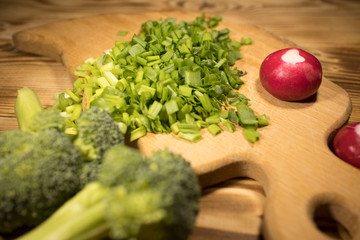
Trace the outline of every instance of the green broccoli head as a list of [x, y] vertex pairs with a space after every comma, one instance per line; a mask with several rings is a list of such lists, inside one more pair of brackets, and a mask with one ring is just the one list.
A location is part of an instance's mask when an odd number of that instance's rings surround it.
[[[189, 162], [185, 161], [180, 155], [172, 153], [167, 150], [160, 151], [154, 152], [150, 158], [151, 166], [155, 174], [151, 183], [151, 188], [158, 192], [161, 197], [161, 205], [166, 211], [166, 216], [159, 224], [161, 228], [159, 226], [161, 238], [156, 239], [187, 239], [193, 228], [199, 209], [198, 203], [201, 195], [201, 189], [198, 183], [197, 177]], [[144, 229], [153, 229], [154, 225]]]
[[74, 141], [74, 145], [82, 152], [85, 163], [81, 175], [81, 181], [83, 187], [88, 183], [97, 179], [98, 168], [102, 161], [102, 158], [105, 151], [114, 145], [123, 143], [124, 138], [119, 128], [113, 119], [107, 111], [96, 107], [93, 107], [83, 112], [79, 119], [76, 121], [78, 133]]
[[[99, 180], [105, 185], [120, 185], [116, 190], [112, 191], [108, 198], [106, 215], [110, 226], [112, 237], [121, 239], [135, 237], [139, 239], [157, 239], [186, 239], [192, 231], [198, 211], [198, 204], [201, 192], [196, 175], [188, 162], [179, 155], [174, 154], [166, 150], [155, 152], [148, 158], [144, 157], [138, 150], [133, 149], [123, 146], [116, 146], [108, 151], [104, 157], [104, 161], [102, 166], [99, 171]], [[122, 219], [122, 221], [116, 221], [116, 219]]]
[[105, 151], [112, 146], [119, 143], [123, 143], [123, 136], [111, 115], [105, 110], [97, 107], [93, 107], [83, 112], [79, 119], [76, 121], [78, 133], [77, 137], [74, 142], [75, 146], [79, 148], [83, 154], [86, 160], [93, 161], [91, 160], [101, 159]]
[[31, 124], [29, 127], [29, 131], [34, 132], [34, 133], [42, 131], [46, 129], [55, 129], [61, 132], [64, 132], [65, 130], [66, 125], [66, 121], [64, 117], [59, 114], [61, 113], [52, 108], [47, 108], [35, 114], [32, 119]]
[[82, 158], [81, 154], [73, 145], [71, 141], [65, 134], [53, 129], [49, 129], [40, 132], [34, 135], [28, 132], [17, 130], [11, 130], [3, 132], [0, 136], [0, 190], [0, 232], [9, 232], [21, 226], [35, 226], [45, 219], [57, 209], [61, 205], [78, 191], [80, 186], [79, 175], [82, 165]]

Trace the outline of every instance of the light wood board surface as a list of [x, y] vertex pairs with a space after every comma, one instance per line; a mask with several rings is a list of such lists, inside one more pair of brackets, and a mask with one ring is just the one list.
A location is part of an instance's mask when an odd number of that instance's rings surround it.
[[[210, 201], [215, 205], [224, 207], [225, 198], [220, 202], [218, 196], [227, 196], [226, 194], [233, 196], [237, 195], [240, 199], [242, 197], [244, 201], [244, 205], [249, 207], [248, 209], [251, 209], [251, 206], [255, 206], [256, 210], [251, 213], [249, 212], [247, 216], [245, 216], [247, 212], [240, 208], [238, 216], [241, 216], [250, 220], [253, 216], [254, 221], [249, 220], [247, 223], [250, 225], [246, 228], [246, 221], [241, 222], [241, 218], [236, 224], [236, 221], [229, 219], [236, 219], [235, 214], [232, 215], [229, 213], [226, 218], [221, 217], [216, 211], [203, 211], [199, 218], [198, 227], [194, 235], [194, 239], [201, 239], [201, 236], [206, 236], [207, 238], [202, 239], [210, 239], [209, 236], [213, 236], [215, 240], [216, 239], [226, 239], [224, 238], [233, 239], [243, 238], [245, 239], [250, 238], [255, 239], [260, 230], [261, 224], [261, 219], [264, 201], [264, 193], [260, 190], [258, 195], [254, 193], [254, 198], [248, 197], [246, 193], [242, 195], [243, 192], [246, 192], [247, 185], [245, 184], [240, 187], [241, 191], [238, 191], [234, 188], [228, 185], [217, 188], [213, 191], [209, 191], [203, 198], [203, 210], [210, 209], [211, 204], [207, 206], [206, 202]], [[58, 64], [52, 61], [47, 58], [38, 58], [42, 63], [35, 63], [31, 61], [35, 56], [27, 55], [29, 56], [22, 58], [25, 63], [27, 58], [30, 65], [24, 65], [23, 70], [29, 73], [26, 79], [36, 80], [38, 81], [29, 81], [31, 85], [36, 87], [42, 91], [48, 92], [42, 97], [45, 101], [47, 105], [51, 105], [51, 97], [54, 92], [59, 89], [64, 89], [67, 87], [71, 86], [71, 82], [68, 79], [66, 71], [60, 70], [62, 69], [56, 67]], [[225, 174], [212, 174], [210, 180], [206, 180], [206, 182], [212, 181], [216, 182], [220, 180], [225, 177], [226, 178], [234, 176], [244, 175], [249, 176], [249, 173], [256, 174], [253, 176], [250, 174], [251, 177], [256, 177], [258, 173], [252, 170], [248, 170], [246, 165], [239, 164], [237, 165], [232, 165], [228, 169], [224, 169]], [[319, 132], [310, 126], [309, 129], [314, 130], [311, 134], [316, 135], [320, 135], [334, 127], [346, 118], [344, 115], [342, 120], [336, 119], [330, 119], [336, 122], [332, 122], [332, 126], [326, 126], [330, 128], [327, 130], [322, 130]], [[20, 87], [24, 80], [20, 76], [12, 79], [13, 91]], [[268, 207], [268, 201], [270, 196], [268, 191], [268, 187], [263, 183], [267, 181], [261, 181], [261, 174], [260, 172], [259, 182], [262, 183], [266, 190], [266, 204]], [[59, 80], [57, 81], [48, 81], [50, 85], [46, 87], [48, 88], [43, 87], [43, 82], [48, 80], [49, 77], [56, 78]], [[253, 100], [254, 96], [250, 96], [252, 100], [254, 108], [260, 111], [267, 107], [265, 106], [260, 106], [256, 107], [256, 101]], [[12, 120], [10, 120], [6, 122], [12, 123], [6, 126], [1, 124], [6, 129], [11, 128], [16, 126]], [[34, 67], [38, 69], [43, 69], [42, 74], [35, 74], [31, 71]], [[8, 99], [9, 107], [7, 111], [11, 114], [11, 99]], [[295, 110], [291, 110], [291, 112], [302, 112], [301, 107]], [[208, 168], [208, 170], [211, 168], [217, 169], [219, 166], [215, 164], [213, 167]], [[244, 91], [251, 91], [245, 94], [250, 95], [252, 90], [244, 89]], [[337, 165], [329, 164], [332, 166], [327, 166], [336, 169]], [[231, 197], [228, 197], [229, 204], [233, 203]], [[234, 190], [232, 193], [226, 192], [226, 189]], [[239, 180], [240, 183], [245, 182], [245, 183], [249, 180]], [[291, 138], [293, 134], [290, 132], [287, 137]], [[322, 145], [326, 145], [326, 140], [322, 139], [323, 142]], [[324, 188], [331, 193], [331, 188]], [[349, 112], [349, 108], [348, 110], [345, 106], [345, 112]], [[344, 186], [347, 186], [348, 181], [345, 181]], [[249, 204], [246, 205], [246, 199], [248, 199]], [[228, 219], [228, 223], [227, 225], [224, 219]], [[233, 161], [237, 161], [243, 158], [238, 158]], [[307, 107], [312, 104], [311, 103], [307, 103]], [[236, 210], [236, 204], [232, 205]], [[219, 224], [221, 220], [225, 224]], [[299, 118], [302, 114], [306, 115], [305, 113], [300, 113]], [[329, 199], [329, 197], [325, 196], [324, 199]], [[351, 216], [351, 214], [345, 214], [343, 215]], [[216, 205], [216, 198], [219, 205]], [[231, 227], [231, 224], [235, 224], [235, 226]], [[225, 164], [229, 164], [232, 160], [228, 162]], [[336, 80], [341, 81], [341, 79], [339, 78]], [[211, 197], [215, 196], [212, 201]], [[113, 44], [113, 39], [110, 43]], [[157, 146], [153, 146], [154, 148], [159, 147]], [[344, 211], [339, 212], [346, 212], [346, 210], [342, 210]], [[213, 228], [213, 231], [208, 230]], [[319, 122], [324, 120], [322, 118]], [[249, 188], [248, 194], [251, 190]], [[312, 137], [308, 140], [311, 141]], [[238, 229], [238, 233], [236, 230], [233, 229]], [[3, 94], [2, 97], [6, 97]], [[5, 103], [3, 100], [1, 103]], [[296, 122], [299, 120], [293, 120]], [[249, 156], [250, 159], [253, 156]], [[265, 214], [265, 218], [268, 214]], [[204, 171], [207, 172], [206, 168]], [[240, 192], [242, 194], [237, 194]], [[211, 216], [213, 218], [211, 221]], [[225, 227], [221, 225], [226, 225]], [[266, 128], [263, 129], [266, 131]], [[244, 48], [244, 52], [246, 51]], [[265, 111], [267, 114], [269, 113]], [[284, 138], [285, 132], [283, 136]], [[306, 185], [305, 183], [302, 184]], [[259, 187], [258, 185], [255, 186]], [[345, 205], [341, 204], [346, 207]], [[250, 79], [250, 73], [249, 76]]]

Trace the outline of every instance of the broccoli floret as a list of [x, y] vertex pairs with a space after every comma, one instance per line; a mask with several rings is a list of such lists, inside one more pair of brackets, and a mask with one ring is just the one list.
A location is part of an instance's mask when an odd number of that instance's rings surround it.
[[84, 111], [77, 120], [67, 117], [66, 112], [62, 114], [54, 108], [43, 109], [36, 93], [27, 87], [19, 90], [16, 105], [17, 118], [20, 129], [34, 133], [42, 131], [46, 129], [54, 129], [60, 132], [65, 132], [72, 141], [75, 146], [79, 149], [83, 156], [83, 168], [80, 174], [81, 184], [83, 186], [92, 181], [96, 180], [97, 170], [101, 163], [104, 152], [113, 145], [123, 143], [124, 139], [119, 127], [111, 116], [109, 112], [104, 109], [93, 107]]
[[92, 107], [82, 113], [80, 117], [76, 122], [78, 132], [77, 137], [74, 143], [83, 153], [85, 159], [90, 161], [98, 159], [101, 159], [105, 151], [110, 147], [116, 144], [123, 142], [123, 136], [119, 128], [115, 123], [113, 118], [111, 116], [106, 110], [96, 107]]
[[82, 113], [80, 117], [76, 122], [78, 133], [74, 141], [74, 145], [83, 153], [83, 157], [85, 162], [81, 177], [82, 184], [84, 185], [89, 182], [96, 180], [97, 171], [98, 167], [101, 163], [104, 152], [111, 147], [117, 144], [123, 143], [124, 138], [119, 128], [114, 120], [106, 110], [95, 107], [92, 107]]
[[26, 226], [36, 226], [50, 215], [67, 200], [80, 190], [80, 182], [79, 175], [82, 165], [82, 156], [78, 149], [74, 148], [72, 142], [65, 134], [53, 129], [48, 129], [34, 134], [20, 130], [14, 130], [4, 131], [0, 136], [0, 216], [0, 232], [10, 232], [19, 227]]
[[64, 117], [60, 115], [60, 113], [54, 109], [52, 108], [47, 108], [35, 114], [32, 119], [31, 123], [29, 127], [29, 131], [34, 132], [34, 133], [42, 131], [46, 129], [55, 129], [60, 132], [64, 132], [65, 130], [66, 125], [66, 121]]
[[39, 227], [24, 235], [19, 239], [28, 240], [43, 238], [52, 240], [96, 238], [100, 236], [118, 239], [186, 239], [193, 228], [198, 211], [198, 204], [200, 196], [200, 188], [195, 174], [189, 163], [184, 160], [180, 155], [175, 155], [166, 150], [157, 152], [150, 157], [146, 157], [136, 150], [120, 144], [111, 148], [105, 153], [103, 162], [99, 169], [98, 180], [90, 183], [82, 190], [65, 204]]

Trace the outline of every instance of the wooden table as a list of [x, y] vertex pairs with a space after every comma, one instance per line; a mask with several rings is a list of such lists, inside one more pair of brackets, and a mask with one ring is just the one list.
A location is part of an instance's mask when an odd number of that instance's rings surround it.
[[[12, 40], [12, 34], [18, 31], [48, 23], [66, 19], [102, 14], [137, 13], [170, 9], [206, 12], [213, 15], [220, 14], [227, 22], [255, 25], [293, 42], [315, 55], [321, 61], [325, 77], [341, 86], [349, 93], [353, 108], [349, 123], [360, 122], [360, 2], [356, 0], [309, 1], [281, 0], [272, 1], [260, 0], [245, 0], [241, 1], [231, 0], [223, 0], [191, 1], [183, 0], [133, 1], [129, 0], [95, 1], [86, 0], [70, 1], [0, 0], [0, 131], [17, 128], [13, 107], [18, 89], [23, 87], [24, 79], [30, 79], [28, 86], [36, 91], [46, 90], [49, 94], [40, 96], [41, 100], [45, 106], [51, 106], [54, 101], [51, 96], [55, 93], [72, 87], [71, 80], [61, 63], [45, 57], [20, 52], [15, 49]], [[263, 208], [266, 203], [266, 197], [262, 188], [258, 183], [250, 179], [233, 179], [205, 189], [201, 201], [201, 210], [196, 227], [191, 239], [256, 239], [261, 238], [261, 231]], [[330, 219], [316, 220], [317, 224], [329, 234], [337, 235], [338, 238], [346, 238], [345, 231]]]

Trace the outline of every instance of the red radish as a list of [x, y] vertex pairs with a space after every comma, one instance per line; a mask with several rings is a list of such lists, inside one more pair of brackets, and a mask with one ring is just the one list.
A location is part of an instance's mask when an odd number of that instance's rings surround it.
[[338, 157], [352, 165], [360, 169], [360, 122], [351, 124], [345, 126], [338, 131], [333, 141], [333, 147], [335, 152]]
[[287, 101], [298, 101], [303, 100], [315, 94], [321, 84], [322, 76], [322, 68], [320, 63], [316, 57], [309, 53], [301, 49], [295, 48], [287, 48], [274, 52], [265, 58], [260, 68], [260, 79], [261, 83], [266, 90], [276, 98]]

